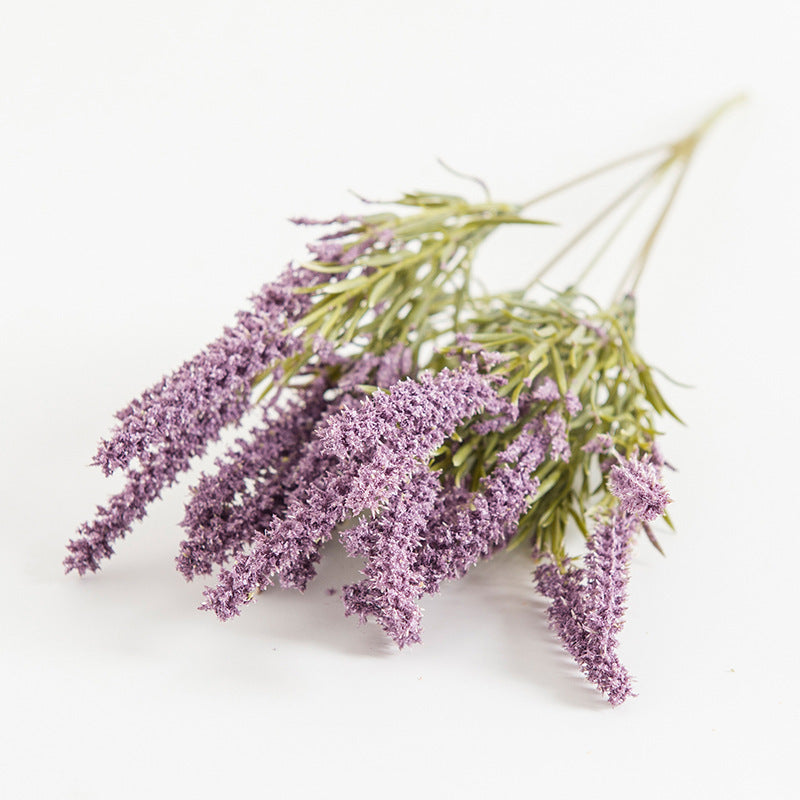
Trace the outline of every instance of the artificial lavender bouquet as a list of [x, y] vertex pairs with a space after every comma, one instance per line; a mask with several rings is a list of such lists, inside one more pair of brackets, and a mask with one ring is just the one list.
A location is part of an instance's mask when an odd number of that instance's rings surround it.
[[[202, 606], [224, 620], [236, 615], [273, 581], [302, 591], [314, 576], [322, 545], [336, 535], [350, 556], [363, 559], [363, 579], [342, 589], [345, 614], [375, 620], [400, 648], [421, 641], [421, 598], [501, 549], [524, 544], [533, 555], [533, 587], [549, 600], [549, 623], [589, 680], [616, 706], [632, 694], [631, 678], [616, 654], [632, 546], [641, 534], [659, 548], [650, 523], [666, 514], [665, 462], [657, 443], [657, 416], [672, 413], [634, 342], [636, 289], [648, 255], [697, 143], [715, 115], [681, 141], [630, 156], [519, 205], [419, 192], [405, 195], [395, 204], [405, 211], [292, 221], [320, 229], [306, 264], [290, 264], [275, 282], [266, 284], [214, 342], [117, 413], [118, 424], [100, 444], [94, 461], [107, 475], [124, 469], [127, 482], [69, 542], [66, 571], [94, 572], [155, 499], [230, 425], [248, 429], [190, 491], [175, 562], [186, 579], [215, 575]], [[543, 224], [523, 214], [534, 203], [599, 173], [641, 159], [655, 159], [641, 178], [595, 217], [560, 254], [626, 202], [635, 205], [658, 181], [674, 180], [658, 220], [609, 304], [597, 305], [579, 290], [587, 271], [562, 291], [541, 290], [541, 280], [559, 257], [546, 264], [527, 288], [496, 294], [478, 290], [471, 274], [476, 250], [499, 226]], [[575, 526], [586, 540], [583, 553], [566, 552], [567, 526]]]

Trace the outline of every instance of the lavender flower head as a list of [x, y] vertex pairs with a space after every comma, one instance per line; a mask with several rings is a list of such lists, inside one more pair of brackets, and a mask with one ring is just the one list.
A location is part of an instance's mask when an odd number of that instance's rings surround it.
[[225, 329], [224, 334], [169, 376], [165, 377], [115, 415], [121, 421], [108, 440], [102, 440], [94, 461], [107, 474], [127, 465], [135, 458], [144, 456], [163, 443], [192, 439], [186, 449], [193, 455], [200, 454], [205, 443], [215, 439], [222, 427], [239, 419], [250, 404], [250, 383], [255, 376], [276, 362], [298, 352], [302, 342], [298, 336], [286, 332], [286, 328], [309, 310], [311, 303], [309, 295], [295, 293], [296, 288], [313, 286], [321, 280], [319, 273], [289, 266], [275, 282], [264, 285], [259, 293], [251, 298], [253, 310], [238, 312], [236, 325]]
[[113, 542], [127, 533], [135, 521], [143, 518], [149, 505], [189, 467], [193, 458], [202, 454], [210, 442], [216, 440], [224, 426], [238, 421], [250, 404], [250, 384], [255, 376], [273, 364], [298, 352], [302, 345], [300, 337], [287, 331], [287, 326], [301, 317], [310, 307], [310, 297], [295, 292], [295, 288], [313, 285], [321, 279], [318, 274], [306, 269], [290, 267], [273, 284], [266, 284], [252, 300], [253, 310], [238, 313], [236, 324], [192, 359], [116, 415], [122, 421], [109, 439], [101, 442], [95, 461], [107, 475], [120, 467], [127, 467], [127, 484], [123, 490], [98, 509], [95, 519], [79, 527], [79, 538], [70, 541], [64, 563], [66, 571], [76, 570], [81, 574], [99, 569], [99, 561], [113, 554]]
[[552, 600], [548, 613], [550, 624], [588, 679], [604, 693], [612, 705], [618, 705], [633, 693], [630, 676], [616, 654], [617, 633], [622, 626], [626, 600], [631, 540], [635, 533], [648, 521], [663, 513], [669, 498], [660, 482], [657, 469], [649, 462], [633, 457], [613, 466], [608, 483], [620, 503], [607, 518], [598, 522], [589, 541], [583, 570], [570, 565], [561, 572], [551, 558], [536, 568], [535, 582], [539, 592]]
[[204, 608], [213, 609], [221, 619], [230, 618], [264, 586], [268, 585], [273, 574], [280, 574], [282, 584], [303, 588], [312, 576], [320, 545], [329, 539], [338, 525], [365, 510], [379, 512], [408, 481], [418, 465], [427, 461], [429, 454], [453, 434], [459, 424], [485, 409], [489, 411], [502, 407], [488, 377], [480, 374], [472, 363], [458, 372], [445, 369], [436, 375], [424, 374], [416, 381], [407, 379], [394, 384], [388, 393], [377, 392], [357, 405], [348, 404], [326, 419], [317, 429], [321, 457], [329, 459], [315, 477], [299, 487], [282, 518], [274, 520], [264, 534], [256, 537], [248, 554], [238, 560], [231, 570], [222, 572], [217, 587], [207, 590]]
[[623, 509], [637, 518], [645, 522], [651, 521], [662, 514], [671, 499], [662, 484], [658, 468], [646, 458], [640, 459], [634, 457], [614, 465], [611, 469], [608, 480], [610, 489], [619, 500]]

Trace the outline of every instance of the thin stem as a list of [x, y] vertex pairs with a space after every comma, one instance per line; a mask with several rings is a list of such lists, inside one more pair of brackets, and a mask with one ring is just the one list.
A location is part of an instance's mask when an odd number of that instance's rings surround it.
[[[611, 170], [653, 154], [667, 150], [669, 155], [652, 170], [637, 181], [608, 205], [583, 228], [552, 258], [545, 264], [522, 291], [527, 292], [537, 283], [576, 245], [589, 233], [602, 222], [621, 204], [651, 180], [652, 184], [615, 229], [583, 271], [573, 286], [577, 286], [594, 267], [639, 208], [663, 175], [676, 163], [683, 162], [682, 168], [666, 202], [654, 226], [619, 285], [616, 300], [620, 300], [624, 294], [634, 292], [640, 280], [650, 253], [683, 182], [690, 162], [698, 144], [716, 121], [730, 109], [746, 100], [746, 96], [742, 94], [732, 98], [718, 106], [689, 134], [675, 142], [646, 149], [597, 168], [533, 198], [515, 208], [519, 212], [532, 205]], [[624, 291], [630, 280], [630, 287]]]
[[[687, 172], [693, 150], [686, 157], [682, 167], [658, 218], [640, 250], [619, 285], [615, 297], [615, 303], [619, 303], [626, 294], [634, 294], [642, 275], [652, 248], [668, 214], [678, 194]], [[632, 275], [632, 280], [629, 288], [626, 291], [625, 286]]]
[[615, 160], [578, 176], [566, 182], [528, 200], [516, 208], [520, 212], [537, 203], [583, 183], [605, 173], [632, 162], [666, 150], [673, 145], [667, 144], [661, 144]]
[[[619, 285], [615, 297], [615, 302], [619, 302], [627, 294], [633, 295], [640, 281], [652, 249], [679, 192], [698, 144], [717, 120], [733, 107], [746, 101], [746, 95], [740, 94], [723, 103], [711, 112], [694, 131], [673, 145], [674, 162], [682, 160], [683, 166], [660, 214], [644, 243]], [[630, 279], [630, 287], [625, 288]]]
[[632, 204], [630, 208], [603, 244], [599, 250], [586, 266], [576, 281], [572, 284], [571, 288], [576, 289], [588, 276], [592, 270], [605, 254], [621, 232], [630, 221], [635, 214], [639, 211], [659, 183], [655, 180], [646, 186], [637, 200]]
[[458, 171], [449, 165], [440, 158], [436, 158], [437, 162], [446, 170], [456, 176], [468, 180], [477, 184], [483, 190], [487, 203], [491, 200], [490, 192], [486, 183], [481, 178]]
[[653, 169], [651, 169], [615, 198], [611, 203], [606, 206], [593, 218], [554, 256], [547, 262], [524, 288], [523, 293], [527, 292], [547, 274], [551, 269], [589, 233], [626, 200], [649, 181], [653, 179], [670, 164], [672, 156]]

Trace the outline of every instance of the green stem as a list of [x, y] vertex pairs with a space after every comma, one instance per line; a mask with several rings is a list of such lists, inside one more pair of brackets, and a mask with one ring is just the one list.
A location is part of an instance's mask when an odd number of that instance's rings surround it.
[[[677, 178], [657, 220], [645, 241], [619, 285], [615, 294], [614, 303], [620, 302], [625, 295], [633, 295], [643, 274], [649, 255], [667, 216], [675, 200], [686, 175], [691, 158], [691, 153], [685, 160], [682, 168]], [[629, 280], [631, 282], [629, 288], [625, 288]]]
[[535, 204], [617, 168], [657, 153], [662, 152], [670, 148], [671, 144], [661, 144], [635, 153], [610, 162], [580, 175], [566, 182], [528, 200], [518, 206], [516, 210], [520, 212]]
[[657, 177], [662, 170], [669, 164], [670, 158], [648, 171], [627, 188], [610, 203], [606, 206], [594, 217], [547, 262], [524, 288], [523, 293], [528, 292], [536, 284], [568, 253], [615, 210], [649, 181]]
[[621, 232], [625, 228], [632, 218], [641, 208], [657, 186], [657, 181], [651, 183], [644, 187], [641, 194], [633, 204], [597, 252], [584, 269], [577, 279], [570, 288], [575, 289], [580, 286], [603, 256], [608, 250]]
[[[620, 283], [614, 301], [618, 302], [627, 294], [634, 295], [640, 281], [654, 244], [659, 234], [680, 190], [697, 147], [712, 126], [730, 109], [746, 101], [746, 95], [740, 94], [719, 105], [688, 135], [674, 144], [672, 148], [673, 153], [671, 163], [683, 162], [682, 167], [658, 218], [640, 250]], [[630, 279], [630, 285], [626, 290], [626, 285]]]
[[[674, 164], [683, 162], [682, 169], [658, 218], [631, 266], [626, 272], [618, 288], [615, 303], [627, 293], [633, 293], [638, 285], [653, 246], [683, 182], [689, 164], [698, 144], [719, 118], [732, 108], [746, 100], [745, 95], [738, 95], [715, 108], [698, 126], [687, 135], [672, 143], [643, 150], [590, 171], [529, 200], [516, 208], [519, 213], [529, 206], [614, 169], [653, 154], [667, 150], [669, 155], [656, 166], [630, 186], [605, 207], [544, 265], [521, 292], [527, 293], [568, 253], [625, 201], [652, 180], [652, 184], [644, 194], [645, 197]], [[583, 271], [574, 285], [578, 285], [592, 269], [643, 203], [643, 197], [623, 219]]]

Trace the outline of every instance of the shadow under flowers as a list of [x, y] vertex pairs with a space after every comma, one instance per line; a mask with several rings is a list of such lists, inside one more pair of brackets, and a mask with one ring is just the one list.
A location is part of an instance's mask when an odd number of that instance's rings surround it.
[[438, 594], [421, 598], [420, 604], [424, 610], [423, 642], [400, 652], [374, 621], [362, 626], [356, 617], [345, 618], [340, 587], [361, 579], [361, 560], [349, 558], [337, 541], [325, 545], [317, 576], [303, 593], [274, 586], [262, 592], [240, 617], [227, 623], [237, 630], [236, 636], [257, 637], [271, 644], [288, 641], [318, 646], [352, 656], [408, 659], [410, 670], [421, 670], [434, 661], [456, 673], [467, 664], [539, 689], [574, 707], [598, 710], [609, 707], [600, 694], [587, 682], [548, 626], [546, 612], [548, 602], [536, 594], [531, 578], [533, 563], [525, 549], [499, 554], [491, 560], [477, 565], [462, 579], [444, 584]]

